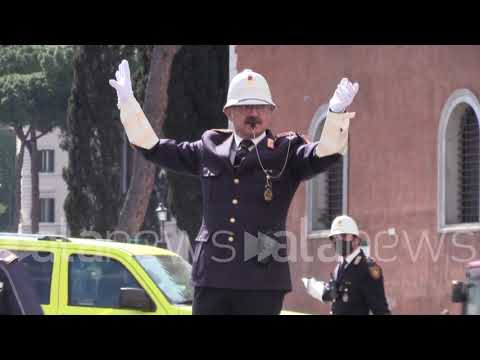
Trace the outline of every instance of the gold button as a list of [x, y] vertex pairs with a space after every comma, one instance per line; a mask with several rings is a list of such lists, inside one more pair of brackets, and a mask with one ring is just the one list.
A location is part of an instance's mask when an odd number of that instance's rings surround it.
[[237, 199], [233, 199], [232, 202], [235, 206], [236, 205], [238, 204], [238, 200]]
[[239, 179], [237, 178], [235, 178], [234, 181], [235, 184], [239, 184]]
[[235, 223], [236, 219], [234, 218], [230, 218], [230, 222], [233, 223]]
[[233, 242], [234, 241], [234, 237], [233, 236], [229, 236], [228, 239], [229, 242]]

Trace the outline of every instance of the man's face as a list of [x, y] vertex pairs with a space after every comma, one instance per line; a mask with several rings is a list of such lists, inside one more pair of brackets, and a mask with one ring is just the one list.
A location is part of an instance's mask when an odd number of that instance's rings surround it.
[[341, 234], [330, 237], [330, 239], [334, 247], [337, 254], [344, 257], [350, 254], [358, 248], [360, 243], [358, 238], [351, 234]]
[[[259, 135], [269, 127], [272, 120], [274, 107], [270, 105], [244, 105], [240, 106], [233, 106], [224, 110], [226, 115], [234, 125], [235, 130], [238, 135], [243, 138], [253, 138], [253, 130], [255, 133], [255, 137]], [[254, 122], [255, 124], [254, 128], [251, 127]]]

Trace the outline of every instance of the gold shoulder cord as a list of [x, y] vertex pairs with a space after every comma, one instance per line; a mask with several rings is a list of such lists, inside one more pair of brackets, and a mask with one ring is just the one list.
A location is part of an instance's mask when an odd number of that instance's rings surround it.
[[[285, 159], [284, 164], [281, 170], [278, 175], [274, 176], [269, 174], [266, 170], [263, 165], [258, 151], [257, 144], [254, 142], [254, 144], [258, 160], [263, 172], [264, 172], [266, 179], [265, 189], [264, 194], [264, 198], [266, 202], [271, 202], [273, 198], [273, 188], [272, 184], [271, 179], [277, 179], [281, 177], [286, 167], [288, 160], [291, 142], [291, 138], [287, 139], [289, 140], [286, 158]], [[254, 141], [256, 138], [254, 129], [252, 129], [253, 137]]]

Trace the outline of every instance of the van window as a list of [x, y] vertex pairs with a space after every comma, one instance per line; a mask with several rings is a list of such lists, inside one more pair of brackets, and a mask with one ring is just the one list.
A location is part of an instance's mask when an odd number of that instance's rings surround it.
[[69, 263], [69, 272], [68, 303], [72, 306], [85, 306], [96, 307], [119, 308], [120, 289], [123, 287], [142, 288], [131, 274], [120, 262], [108, 257], [80, 255], [76, 254], [70, 256]]
[[193, 300], [194, 291], [191, 280], [191, 265], [179, 256], [163, 256], [141, 255], [135, 257], [158, 287], [171, 303], [176, 304], [192, 304]]
[[40, 304], [47, 305], [50, 303], [50, 297], [53, 262], [53, 254], [50, 252], [38, 252], [24, 251], [10, 250], [13, 252], [19, 257], [19, 261], [24, 265], [33, 282]]

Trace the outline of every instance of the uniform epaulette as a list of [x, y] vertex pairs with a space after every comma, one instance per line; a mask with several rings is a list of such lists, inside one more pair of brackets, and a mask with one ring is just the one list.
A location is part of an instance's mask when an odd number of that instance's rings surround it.
[[298, 138], [302, 139], [304, 142], [308, 144], [312, 142], [307, 138], [307, 136], [306, 135], [297, 133], [292, 131], [286, 131], [288, 132], [283, 132], [276, 135], [276, 139], [287, 137], [290, 137], [293, 141], [293, 139]]
[[278, 134], [275, 135], [275, 141], [278, 141], [282, 139], [288, 139], [286, 140], [297, 142], [298, 140], [303, 141], [300, 136], [296, 133], [292, 131], [288, 131], [286, 132], [282, 132]]
[[369, 273], [372, 278], [376, 280], [380, 279], [382, 275], [382, 271], [381, 267], [377, 264], [373, 258], [369, 257], [367, 257], [367, 264]]
[[222, 133], [231, 133], [234, 131], [230, 129], [211, 129], [214, 131]]
[[288, 132], [283, 132], [276, 135], [276, 138], [288, 137], [291, 136], [295, 137], [299, 135], [298, 134], [292, 131], [286, 131]]
[[3, 263], [9, 264], [18, 258], [13, 252], [6, 250], [0, 250], [0, 262], [5, 262]]
[[296, 134], [298, 135], [308, 144], [312, 143], [311, 142], [310, 140], [306, 135], [302, 134]]
[[369, 256], [365, 256], [367, 265], [370, 266], [372, 266], [377, 265], [376, 260]]

